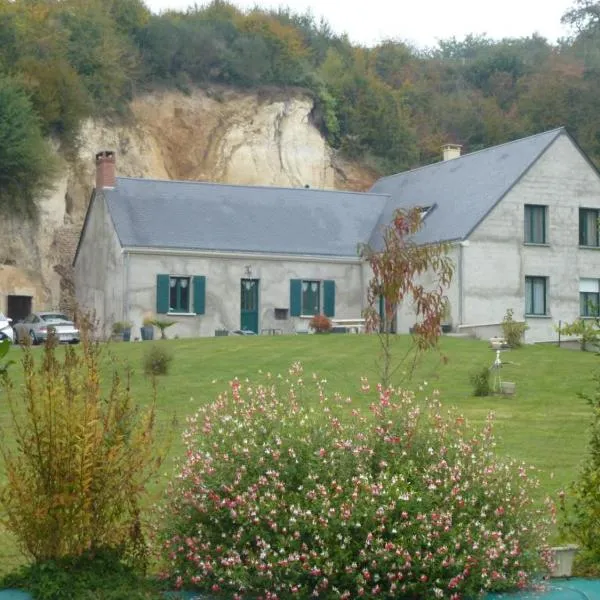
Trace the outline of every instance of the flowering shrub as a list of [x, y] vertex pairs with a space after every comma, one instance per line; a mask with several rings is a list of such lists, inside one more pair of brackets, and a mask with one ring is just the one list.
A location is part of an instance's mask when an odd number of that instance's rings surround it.
[[362, 410], [349, 399], [326, 395], [323, 382], [303, 383], [300, 364], [292, 367], [289, 380], [267, 377], [266, 382], [255, 386], [235, 380], [215, 402], [200, 409], [191, 419], [184, 435], [187, 455], [162, 507], [159, 534], [164, 564], [163, 576], [177, 588], [194, 588], [233, 598], [373, 598], [459, 598], [476, 596], [480, 591], [527, 587], [535, 575], [548, 570], [551, 559], [544, 540], [554, 513], [534, 506], [529, 494], [536, 484], [525, 465], [497, 462], [494, 456], [491, 418], [481, 432], [473, 433], [461, 417], [444, 416], [437, 396], [421, 399], [409, 391], [378, 388], [374, 394], [363, 378], [362, 392], [373, 396], [369, 411]]
[[331, 330], [332, 326], [331, 320], [327, 316], [319, 314], [312, 317], [309, 323], [310, 328], [319, 333], [328, 332]]

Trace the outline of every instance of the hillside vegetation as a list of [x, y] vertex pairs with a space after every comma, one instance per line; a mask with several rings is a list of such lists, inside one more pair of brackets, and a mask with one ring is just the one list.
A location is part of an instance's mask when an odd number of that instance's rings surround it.
[[335, 34], [326, 22], [285, 10], [241, 10], [221, 0], [183, 12], [170, 11], [154, 16], [141, 0], [0, 0], [0, 205], [28, 212], [34, 207], [36, 191], [47, 185], [50, 152], [43, 139], [53, 135], [67, 152], [75, 144], [80, 123], [87, 117], [127, 118], [128, 102], [136, 95], [162, 86], [186, 91], [216, 83], [240, 87], [291, 86], [309, 89], [315, 99], [314, 120], [331, 145], [351, 157], [358, 157], [385, 174], [436, 160], [442, 142], [460, 143], [471, 151], [565, 124], [595, 161], [600, 163], [600, 110], [600, 2], [577, 0], [563, 20], [573, 26], [574, 36], [555, 45], [538, 36], [497, 41], [477, 36], [441, 41], [436, 48], [420, 49], [389, 39], [370, 49], [352, 44], [347, 37]]

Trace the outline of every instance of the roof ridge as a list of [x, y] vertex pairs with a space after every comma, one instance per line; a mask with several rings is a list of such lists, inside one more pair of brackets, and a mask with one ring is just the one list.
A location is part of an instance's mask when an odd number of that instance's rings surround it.
[[137, 177], [117, 176], [116, 179], [121, 180], [142, 181], [147, 183], [152, 182], [175, 184], [179, 183], [182, 184], [205, 185], [234, 188], [274, 190], [313, 192], [320, 192], [342, 194], [349, 194], [365, 196], [365, 195], [381, 197], [388, 197], [390, 194], [366, 191], [343, 190], [335, 189], [313, 188], [257, 185], [241, 184], [233, 184], [220, 182], [216, 182], [192, 180], [180, 180], [160, 179]]
[[525, 137], [480, 149], [460, 156], [450, 161], [446, 161], [442, 160], [432, 163], [383, 177], [379, 178], [373, 185], [373, 187], [380, 181], [392, 179], [392, 178], [434, 167], [450, 162], [454, 162], [486, 152], [528, 140], [545, 135], [553, 134], [558, 135], [558, 133], [565, 132], [566, 130], [565, 126], [559, 126], [561, 127], [531, 135]]

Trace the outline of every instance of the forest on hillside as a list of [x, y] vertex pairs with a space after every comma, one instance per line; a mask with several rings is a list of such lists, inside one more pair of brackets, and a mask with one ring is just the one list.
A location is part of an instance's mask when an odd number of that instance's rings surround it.
[[600, 165], [600, 1], [576, 0], [562, 20], [572, 26], [573, 36], [553, 45], [541, 36], [498, 40], [477, 36], [445, 40], [429, 50], [412, 47], [399, 40], [386, 40], [371, 48], [352, 44], [346, 36], [335, 34], [327, 22], [283, 9], [242, 11], [224, 0], [178, 12], [151, 13], [141, 0], [0, 0], [0, 205], [32, 214], [37, 192], [49, 181], [52, 160], [46, 140], [51, 136], [60, 141], [64, 150], [74, 147], [80, 122], [87, 117], [127, 118], [128, 102], [136, 95], [162, 86], [184, 91], [216, 83], [248, 89], [268, 85], [302, 87], [315, 97], [314, 121], [332, 145], [348, 156], [365, 161], [384, 175], [438, 160], [441, 143], [461, 143], [469, 152], [564, 124], [596, 163]]

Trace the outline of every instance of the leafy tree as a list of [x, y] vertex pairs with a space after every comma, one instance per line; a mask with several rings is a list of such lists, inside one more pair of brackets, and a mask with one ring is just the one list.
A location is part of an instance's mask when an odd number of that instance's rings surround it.
[[0, 76], [0, 209], [7, 209], [21, 214], [34, 215], [36, 206], [35, 201], [38, 196], [50, 184], [53, 162], [52, 155], [48, 145], [42, 135], [38, 118], [34, 112], [32, 105], [26, 95], [14, 80]]
[[[419, 245], [414, 242], [414, 236], [422, 227], [421, 210], [417, 208], [407, 211], [398, 209], [391, 224], [384, 229], [381, 249], [364, 245], [360, 246], [360, 255], [367, 260], [372, 272], [367, 291], [367, 308], [364, 312], [368, 329], [378, 332], [381, 349], [381, 383], [386, 388], [391, 385], [393, 376], [410, 355], [406, 354], [398, 364], [393, 364], [393, 336], [389, 325], [393, 320], [400, 304], [411, 301], [415, 308], [414, 343], [412, 355], [415, 361], [420, 352], [436, 347], [441, 331], [441, 325], [447, 306], [445, 291], [449, 285], [454, 271], [454, 265], [448, 254], [448, 247], [444, 244]], [[424, 285], [423, 277], [429, 277], [431, 285]], [[380, 301], [383, 305], [383, 312], [379, 311]]]
[[593, 0], [574, 0], [574, 4], [569, 10], [565, 12], [561, 19], [562, 23], [567, 24], [573, 27], [579, 32], [589, 32], [600, 28], [600, 2]]

